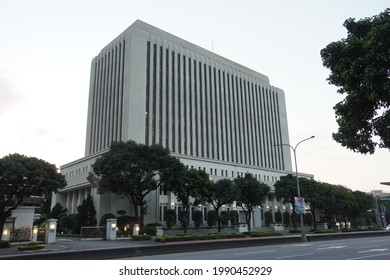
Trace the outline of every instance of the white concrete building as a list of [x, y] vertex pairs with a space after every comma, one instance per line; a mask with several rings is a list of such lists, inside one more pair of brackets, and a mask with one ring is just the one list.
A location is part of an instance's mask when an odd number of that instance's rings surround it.
[[[222, 178], [234, 178], [249, 172], [272, 187], [279, 177], [292, 172], [290, 148], [286, 146], [273, 146], [277, 144], [289, 144], [289, 138], [284, 91], [271, 85], [268, 77], [143, 22], [138, 20], [109, 44], [92, 60], [85, 151], [85, 157], [60, 167], [61, 171], [66, 177], [68, 186], [57, 194], [52, 203], [59, 202], [71, 212], [77, 212], [77, 206], [91, 193], [97, 212], [97, 221], [105, 213], [115, 213], [119, 210], [126, 210], [129, 216], [132, 212], [127, 200], [121, 198], [114, 194], [99, 195], [89, 184], [86, 178], [96, 158], [106, 151], [113, 141], [121, 141], [134, 140], [139, 143], [151, 144], [158, 143], [166, 147], [189, 168], [197, 168], [205, 170], [215, 180]], [[180, 211], [180, 206], [172, 195], [161, 192], [156, 192], [148, 198], [148, 214], [145, 218], [145, 224], [163, 222], [165, 210], [174, 207]], [[265, 203], [273, 210], [282, 207], [271, 194]], [[253, 226], [261, 226], [262, 211], [258, 210], [253, 219]]]

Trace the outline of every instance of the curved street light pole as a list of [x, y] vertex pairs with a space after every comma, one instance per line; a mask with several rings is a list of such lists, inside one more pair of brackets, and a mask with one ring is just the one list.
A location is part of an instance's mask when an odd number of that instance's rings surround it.
[[[273, 146], [286, 146], [290, 147], [293, 151], [294, 155], [295, 166], [296, 176], [296, 180], [298, 196], [299, 198], [301, 197], [300, 193], [300, 189], [298, 173], [297, 161], [296, 152], [298, 145], [305, 141], [309, 140], [315, 137], [316, 136], [311, 136], [311, 137], [304, 139], [297, 143], [294, 147], [288, 144], [277, 144]], [[301, 233], [301, 239], [303, 242], [307, 242], [306, 237], [304, 229], [303, 213], [300, 214]]]

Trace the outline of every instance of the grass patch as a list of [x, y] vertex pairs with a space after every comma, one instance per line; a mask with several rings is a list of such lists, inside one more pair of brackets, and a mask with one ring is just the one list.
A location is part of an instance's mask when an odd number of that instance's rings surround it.
[[37, 244], [36, 242], [30, 242], [26, 245], [22, 245], [18, 247], [19, 252], [20, 251], [33, 250], [39, 250], [44, 249], [44, 245]]

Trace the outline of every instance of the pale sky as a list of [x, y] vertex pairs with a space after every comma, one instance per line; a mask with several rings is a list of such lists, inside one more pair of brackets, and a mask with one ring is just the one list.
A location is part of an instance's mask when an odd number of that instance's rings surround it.
[[69, 0], [65, 1], [43, 0], [0, 0], [0, 126], [1, 130], [0, 157], [14, 153], [38, 157], [54, 164], [58, 167], [84, 156], [90, 65], [92, 58], [111, 41], [135, 21], [139, 19], [236, 62], [268, 76], [271, 84], [284, 90], [286, 95], [290, 140], [290, 144], [294, 145], [305, 138], [315, 135], [314, 139], [302, 143], [297, 150], [298, 168], [300, 172], [313, 174], [315, 179], [324, 182], [343, 185], [353, 190], [369, 191], [379, 189], [390, 193], [390, 188], [379, 183], [390, 180], [390, 150], [379, 150], [373, 155], [360, 155], [342, 147], [332, 139], [331, 134], [337, 130], [333, 106], [344, 98], [326, 81], [329, 71], [322, 66], [320, 52], [328, 43], [347, 37], [343, 22], [350, 17], [360, 19], [378, 14], [390, 6], [390, 0], [297, 0], [293, 1], [285, 0], [199, 0], [195, 1], [177, 0], [109, 0]]

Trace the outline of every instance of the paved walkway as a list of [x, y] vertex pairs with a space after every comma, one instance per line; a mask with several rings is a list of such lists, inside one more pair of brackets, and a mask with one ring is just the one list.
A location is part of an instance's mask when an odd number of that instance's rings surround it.
[[12, 243], [10, 248], [0, 248], [0, 258], [12, 255], [19, 254], [40, 254], [49, 252], [66, 251], [81, 251], [102, 249], [121, 248], [126, 248], [156, 245], [156, 242], [152, 240], [148, 241], [136, 241], [128, 239], [111, 241], [103, 240], [82, 240], [75, 238], [57, 238], [56, 243], [50, 244], [42, 244], [46, 247], [42, 250], [30, 251], [19, 251], [18, 247], [24, 244], [18, 243]]

